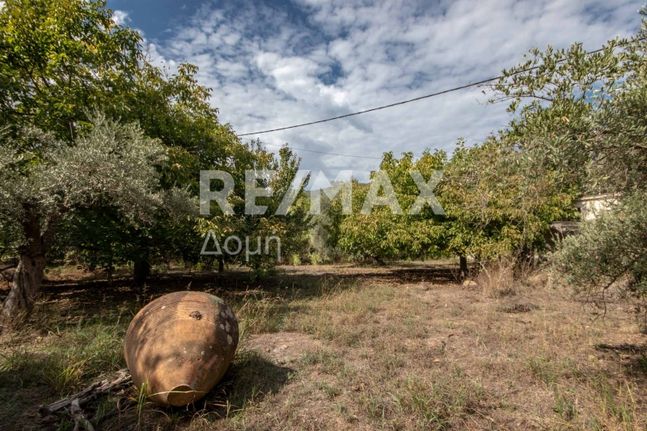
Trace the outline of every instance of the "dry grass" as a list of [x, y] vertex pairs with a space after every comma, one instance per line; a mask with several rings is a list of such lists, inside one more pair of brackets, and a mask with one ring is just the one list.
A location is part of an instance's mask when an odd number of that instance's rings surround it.
[[[499, 292], [509, 276], [503, 271], [487, 273], [490, 288], [478, 291], [440, 280], [436, 274], [409, 268], [360, 268], [320, 266], [290, 270], [272, 285], [225, 292], [216, 286], [207, 288], [219, 293], [235, 306], [244, 333], [237, 359], [225, 379], [200, 405], [182, 409], [163, 410], [134, 402], [115, 414], [115, 400], [104, 400], [97, 410], [103, 429], [174, 429], [204, 430], [327, 429], [424, 429], [545, 429], [642, 430], [647, 426], [647, 361], [645, 339], [629, 311], [620, 303], [610, 305], [604, 318], [592, 319], [587, 310], [564, 294], [547, 288], [540, 276], [522, 286], [513, 283], [514, 295]], [[66, 342], [57, 355], [57, 375], [68, 365], [83, 364], [70, 383], [42, 382], [50, 398], [119, 365], [112, 342], [102, 343], [100, 333], [111, 333], [107, 338], [119, 342], [124, 321], [116, 322], [113, 314], [109, 323], [106, 318], [60, 329], [59, 334], [44, 334], [38, 344], [26, 337], [7, 340], [1, 346], [0, 378], [23, 378], [21, 386], [13, 380], [15, 398], [25, 397], [25, 406], [36, 402], [35, 386], [23, 379], [34, 375], [34, 358], [21, 352], [57, 351], [56, 338], [65, 337]], [[92, 362], [94, 349], [106, 352], [107, 362]], [[84, 334], [94, 334], [98, 341], [90, 343]], [[24, 417], [13, 426], [23, 426], [29, 421]], [[6, 402], [10, 392], [0, 394]]]
[[514, 278], [514, 267], [511, 262], [504, 260], [500, 260], [481, 267], [475, 282], [482, 288], [484, 295], [494, 298], [516, 295], [520, 282]]

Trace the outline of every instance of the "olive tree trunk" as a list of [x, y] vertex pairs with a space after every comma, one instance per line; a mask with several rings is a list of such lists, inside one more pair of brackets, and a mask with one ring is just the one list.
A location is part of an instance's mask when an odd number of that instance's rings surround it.
[[19, 248], [19, 262], [13, 277], [11, 289], [3, 304], [0, 319], [3, 329], [19, 326], [25, 321], [33, 309], [35, 301], [39, 295], [46, 262], [45, 255], [45, 248], [38, 216], [34, 213], [28, 212], [23, 223], [23, 230], [25, 237], [25, 244]]

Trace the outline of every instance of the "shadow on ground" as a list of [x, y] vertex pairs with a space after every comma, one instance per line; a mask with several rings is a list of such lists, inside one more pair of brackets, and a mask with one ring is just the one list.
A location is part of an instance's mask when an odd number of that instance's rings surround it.
[[627, 343], [619, 344], [611, 344], [601, 343], [594, 346], [597, 351], [605, 355], [608, 359], [620, 362], [624, 365], [627, 375], [633, 378], [643, 380], [647, 385], [647, 344], [631, 344]]
[[244, 408], [251, 401], [260, 401], [267, 395], [278, 392], [289, 380], [296, 370], [276, 364], [256, 352], [247, 351], [240, 353], [238, 358], [232, 365], [217, 387], [209, 393], [203, 402], [204, 407], [214, 407], [222, 409], [219, 413], [222, 417], [227, 413], [226, 409], [229, 404], [230, 411]]
[[283, 386], [287, 384], [294, 370], [290, 368], [277, 365], [255, 352], [242, 352], [231, 366], [223, 378], [209, 394], [194, 404], [184, 407], [179, 407], [159, 409], [148, 402], [140, 416], [136, 403], [130, 402], [122, 411], [113, 413], [108, 419], [103, 420], [100, 424], [102, 429], [107, 430], [166, 429], [170, 430], [186, 425], [197, 418], [205, 422], [206, 427], [228, 417], [234, 416], [252, 402], [260, 402], [264, 397], [280, 391]]
[[373, 280], [392, 283], [397, 285], [423, 282], [433, 284], [447, 284], [456, 282], [458, 273], [456, 265], [441, 265], [408, 264], [388, 267], [373, 267], [341, 266], [283, 267], [274, 275], [261, 279], [255, 279], [251, 273], [246, 271], [216, 272], [176, 272], [152, 276], [144, 287], [135, 286], [131, 279], [63, 280], [45, 281], [42, 296], [32, 317], [34, 326], [39, 327], [38, 317], [44, 319], [43, 326], [78, 324], [80, 319], [107, 318], [116, 321], [130, 320], [137, 310], [153, 299], [167, 293], [184, 290], [204, 291], [217, 295], [234, 304], [247, 298], [268, 296], [280, 300], [291, 300], [321, 297], [331, 291], [351, 288], [359, 281]]

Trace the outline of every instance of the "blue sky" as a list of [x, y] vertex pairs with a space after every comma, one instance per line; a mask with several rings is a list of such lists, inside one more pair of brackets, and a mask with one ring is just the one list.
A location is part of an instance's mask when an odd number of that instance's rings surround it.
[[[115, 10], [115, 20], [141, 30], [150, 60], [173, 71], [181, 61], [199, 65], [199, 81], [213, 89], [212, 104], [219, 109], [221, 121], [230, 123], [240, 133], [310, 121], [385, 104], [496, 75], [505, 67], [516, 65], [531, 47], [565, 47], [578, 40], [588, 49], [596, 49], [610, 38], [634, 34], [640, 24], [639, 9], [643, 0], [510, 0], [396, 1], [294, 0], [226, 1], [108, 0], [108, 6]], [[323, 170], [332, 177], [341, 170], [352, 169], [361, 178], [377, 167], [382, 151], [419, 153], [427, 148], [452, 150], [461, 136], [471, 145], [505, 126], [510, 118], [503, 104], [489, 104], [480, 87], [377, 112], [329, 123], [259, 136], [271, 150], [286, 142], [298, 150], [304, 169]]]

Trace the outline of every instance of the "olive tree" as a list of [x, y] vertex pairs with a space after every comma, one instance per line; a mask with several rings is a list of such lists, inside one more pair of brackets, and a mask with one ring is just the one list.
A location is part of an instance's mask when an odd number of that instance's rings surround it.
[[583, 293], [599, 302], [606, 297], [610, 287], [620, 281], [625, 291], [638, 299], [638, 309], [644, 316], [643, 331], [647, 331], [647, 191], [647, 62], [645, 58], [647, 44], [643, 41], [631, 45], [625, 54], [629, 60], [625, 63], [626, 79], [617, 88], [613, 89], [595, 112], [590, 115], [591, 133], [581, 143], [590, 158], [586, 166], [588, 191], [614, 193], [616, 203], [607, 212], [591, 222], [584, 224], [579, 235], [565, 240], [561, 248], [552, 256], [555, 266], [579, 292]]
[[79, 134], [72, 144], [62, 142], [52, 135], [33, 128], [24, 128], [12, 136], [4, 136], [0, 149], [0, 227], [18, 232], [18, 265], [10, 292], [4, 303], [1, 312], [4, 327], [22, 322], [32, 309], [39, 292], [46, 262], [46, 252], [56, 234], [60, 221], [72, 212], [88, 207], [108, 206], [118, 211], [126, 222], [136, 225], [148, 222], [154, 211], [164, 204], [164, 195], [158, 191], [159, 181], [155, 166], [165, 159], [165, 149], [156, 141], [144, 136], [138, 125], [121, 125], [97, 115], [88, 131]]
[[624, 292], [636, 298], [638, 309], [645, 318], [643, 331], [647, 331], [647, 261], [646, 245], [647, 241], [647, 191], [633, 193], [621, 200], [613, 211], [600, 214], [595, 222], [584, 223], [578, 235], [565, 238], [559, 249], [552, 257], [553, 264], [573, 287], [575, 291], [597, 304], [603, 306], [612, 286], [619, 282], [624, 288]]
[[[72, 143], [90, 122], [88, 114], [99, 108], [107, 117], [124, 122], [137, 122], [146, 136], [157, 139], [167, 150], [168, 159], [159, 166], [159, 183], [163, 189], [186, 188], [197, 197], [199, 172], [203, 169], [223, 169], [241, 175], [245, 161], [253, 158], [252, 151], [240, 142], [230, 126], [219, 122], [217, 111], [211, 104], [211, 91], [196, 80], [197, 67], [183, 63], [172, 74], [148, 62], [139, 32], [116, 23], [105, 0], [5, 0], [0, 10], [0, 128], [6, 127], [7, 136], [15, 136], [22, 128], [34, 126], [67, 143]], [[116, 265], [133, 263], [134, 279], [144, 281], [156, 259], [176, 259], [191, 263], [197, 263], [199, 249], [195, 217], [170, 217], [157, 213], [152, 226], [135, 227], [122, 223], [119, 213], [100, 204], [63, 219], [51, 256], [60, 257], [73, 250], [79, 264], [109, 270]], [[4, 260], [16, 254], [15, 231], [3, 230], [0, 234], [0, 257]], [[192, 235], [196, 236], [194, 243], [186, 239]]]
[[[607, 212], [592, 222], [583, 222], [580, 234], [566, 239], [552, 256], [552, 261], [568, 283], [591, 298], [604, 298], [612, 285], [624, 286], [623, 292], [633, 294], [643, 301], [647, 298], [645, 279], [647, 272], [647, 224], [645, 220], [645, 202], [647, 196], [647, 23], [643, 19], [642, 29], [636, 37], [610, 41], [597, 53], [587, 54], [579, 43], [565, 50], [534, 51], [528, 61], [508, 71], [495, 87], [504, 98], [512, 98], [511, 109], [520, 112], [510, 128], [510, 137], [515, 140], [517, 150], [529, 166], [528, 172], [554, 175], [557, 190], [572, 190], [579, 195], [603, 193], [613, 194], [615, 203]], [[524, 175], [525, 183], [532, 179], [530, 175]]]

